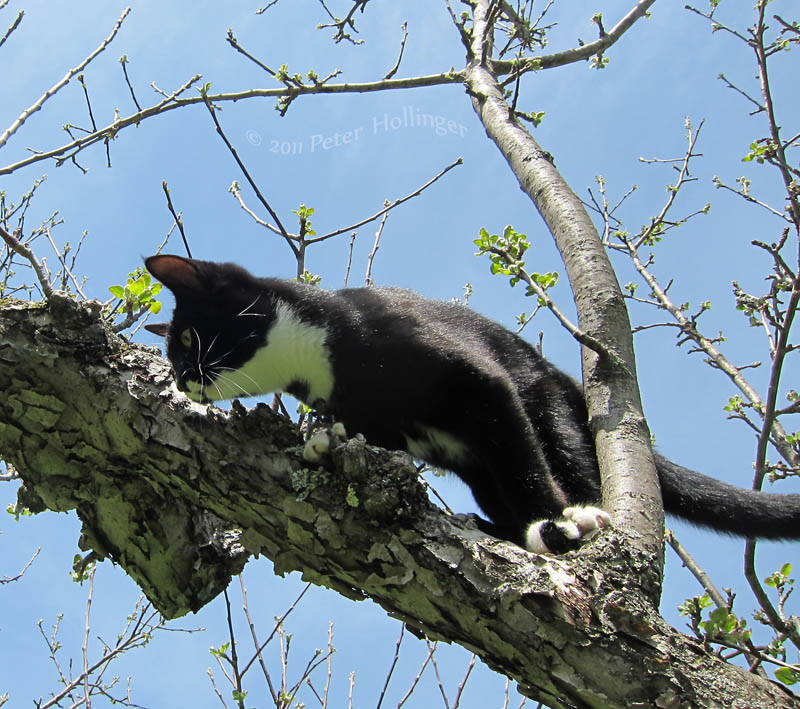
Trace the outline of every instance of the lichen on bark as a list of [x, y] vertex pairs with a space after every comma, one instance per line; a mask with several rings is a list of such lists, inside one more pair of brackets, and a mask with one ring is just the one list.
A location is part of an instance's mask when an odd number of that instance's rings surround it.
[[554, 707], [701, 706], [792, 706], [792, 699], [774, 685], [721, 662], [663, 622], [641, 585], [649, 563], [622, 530], [609, 530], [579, 553], [556, 558], [535, 555], [484, 535], [468, 523], [448, 516], [429, 502], [409, 455], [374, 448], [357, 436], [335, 449], [323, 467], [308, 467], [296, 427], [264, 405], [221, 410], [194, 404], [172, 387], [169, 366], [155, 349], [132, 344], [107, 330], [96, 307], [56, 297], [48, 306], [6, 300], [0, 311], [0, 453], [22, 476], [21, 501], [35, 511], [74, 510], [83, 524], [80, 545], [120, 565], [167, 618], [199, 609], [215, 597], [254, 554], [268, 556], [278, 574], [300, 569], [305, 578], [355, 600], [370, 598], [417, 633], [458, 643], [476, 652], [488, 666], [515, 679], [522, 692]]

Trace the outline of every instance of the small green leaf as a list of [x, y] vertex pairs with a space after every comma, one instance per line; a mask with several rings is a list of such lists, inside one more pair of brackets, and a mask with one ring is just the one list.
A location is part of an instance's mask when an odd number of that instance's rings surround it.
[[146, 284], [142, 278], [138, 278], [135, 280], [129, 281], [128, 286], [130, 293], [134, 296], [138, 296], [142, 294], [146, 288]]
[[800, 681], [800, 670], [787, 667], [781, 667], [775, 671], [775, 675], [778, 680], [787, 685], [791, 685]]

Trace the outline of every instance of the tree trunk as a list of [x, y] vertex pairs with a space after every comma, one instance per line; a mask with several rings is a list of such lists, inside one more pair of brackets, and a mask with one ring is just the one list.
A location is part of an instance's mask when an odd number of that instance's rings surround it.
[[200, 608], [216, 596], [254, 553], [273, 559], [277, 574], [300, 569], [305, 578], [354, 599], [370, 598], [418, 632], [457, 643], [477, 653], [490, 667], [518, 681], [522, 693], [555, 707], [681, 706], [784, 707], [798, 706], [786, 689], [711, 657], [700, 645], [666, 625], [640, 587], [635, 571], [650, 563], [619, 530], [610, 530], [580, 553], [557, 558], [533, 555], [513, 545], [486, 537], [468, 524], [452, 519], [429, 503], [408, 455], [375, 449], [356, 437], [337, 449], [326, 467], [308, 468], [294, 426], [262, 405], [248, 411], [236, 404], [230, 413], [194, 404], [170, 387], [169, 367], [154, 349], [130, 344], [104, 328], [96, 302], [81, 306], [57, 294], [48, 305], [5, 300], [0, 307], [0, 452], [22, 477], [21, 501], [35, 511], [75, 509], [84, 526], [80, 545], [118, 562], [166, 617], [175, 617]]
[[466, 73], [466, 83], [476, 112], [488, 135], [500, 150], [519, 182], [542, 216], [561, 254], [575, 299], [581, 331], [602, 348], [598, 351], [583, 346], [584, 392], [589, 413], [589, 424], [595, 439], [603, 487], [604, 506], [612, 515], [615, 523], [639, 534], [632, 542], [641, 552], [652, 557], [647, 576], [642, 579], [643, 587], [658, 602], [663, 562], [664, 515], [660, 489], [650, 446], [650, 437], [639, 395], [631, 330], [627, 310], [615, 273], [599, 236], [580, 200], [555, 167], [553, 156], [543, 150], [517, 119], [492, 71], [490, 45], [493, 29], [489, 16], [489, 0], [476, 0], [473, 4], [473, 21]]

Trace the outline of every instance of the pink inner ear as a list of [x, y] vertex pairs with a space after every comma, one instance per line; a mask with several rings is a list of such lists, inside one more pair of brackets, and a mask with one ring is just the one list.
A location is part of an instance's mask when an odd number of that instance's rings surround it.
[[176, 255], [159, 255], [146, 258], [145, 263], [147, 270], [172, 291], [184, 289], [193, 290], [203, 290], [198, 275], [196, 266], [192, 261]]

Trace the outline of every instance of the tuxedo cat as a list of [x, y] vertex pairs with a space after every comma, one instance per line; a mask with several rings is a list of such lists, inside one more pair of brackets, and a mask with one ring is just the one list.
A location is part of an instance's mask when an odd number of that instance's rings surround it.
[[[176, 302], [172, 322], [145, 326], [166, 339], [166, 350], [174, 370], [177, 387], [194, 400], [202, 402], [285, 391], [343, 424], [350, 436], [362, 432], [368, 442], [389, 449], [402, 449], [431, 464], [452, 471], [470, 486], [477, 503], [491, 521], [479, 520], [482, 530], [533, 551], [560, 553], [574, 548], [610, 522], [608, 514], [596, 506], [601, 500], [600, 478], [584, 400], [579, 386], [520, 337], [462, 305], [430, 300], [406, 289], [370, 287], [329, 291], [292, 281], [257, 278], [238, 266], [157, 254], [145, 260], [147, 270], [173, 292]], [[656, 454], [656, 461], [666, 512], [725, 533], [778, 539], [800, 537], [800, 496], [762, 493], [737, 488], [677, 465]]]

